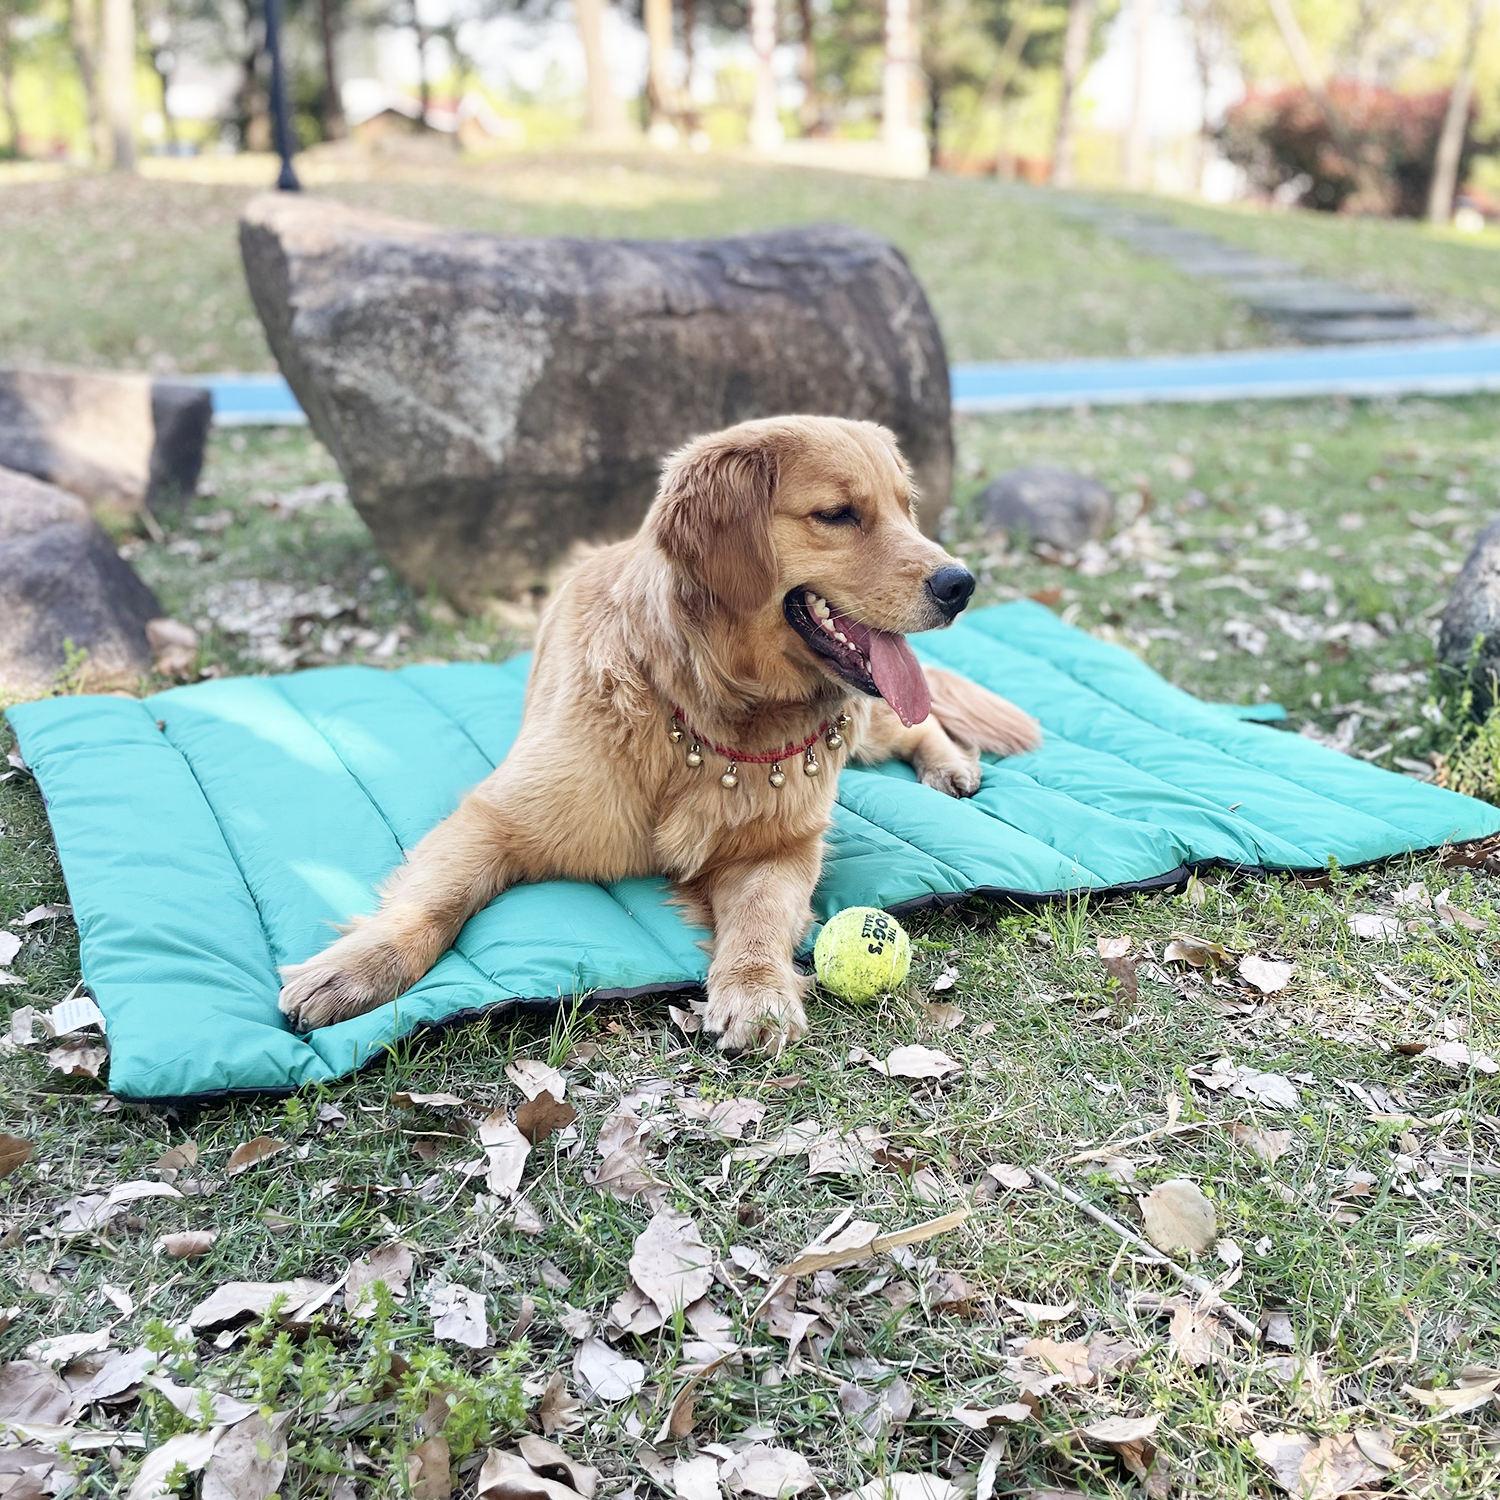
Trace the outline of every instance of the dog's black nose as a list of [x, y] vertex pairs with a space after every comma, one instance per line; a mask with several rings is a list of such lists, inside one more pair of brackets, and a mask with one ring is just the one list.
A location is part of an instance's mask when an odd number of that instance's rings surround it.
[[948, 565], [937, 570], [926, 580], [926, 589], [951, 620], [961, 612], [972, 597], [976, 584], [974, 576], [962, 565]]

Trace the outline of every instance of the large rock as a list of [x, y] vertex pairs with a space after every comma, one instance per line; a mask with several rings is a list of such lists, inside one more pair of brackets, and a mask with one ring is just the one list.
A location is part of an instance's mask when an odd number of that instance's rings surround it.
[[1089, 540], [1104, 536], [1113, 518], [1114, 504], [1110, 491], [1096, 481], [1074, 471], [1059, 467], [1039, 465], [1014, 469], [997, 477], [979, 495], [977, 503], [980, 521], [988, 528], [999, 529], [1061, 551], [1075, 551]]
[[925, 296], [898, 250], [873, 235], [834, 226], [703, 241], [516, 239], [435, 230], [291, 194], [254, 199], [241, 223], [241, 244], [251, 291], [276, 356], [318, 435], [333, 453], [378, 544], [408, 580], [468, 607], [541, 589], [577, 543], [617, 538], [634, 530], [651, 500], [662, 456], [692, 436], [749, 418], [797, 411], [874, 419], [896, 431], [916, 469], [931, 527], [949, 502], [952, 455], [948, 369], [941, 338]]
[[119, 555], [82, 500], [29, 477], [0, 468], [0, 698], [33, 696], [53, 688], [66, 669], [71, 685], [102, 688], [132, 684], [151, 664], [145, 624], [163, 613], [151, 591]]
[[130, 515], [145, 507], [159, 512], [177, 506], [193, 494], [201, 472], [213, 401], [207, 390], [183, 384], [157, 381], [144, 375], [27, 369], [0, 369], [0, 466], [34, 476], [78, 495], [97, 508]]
[[1500, 676], [1500, 518], [1491, 523], [1480, 535], [1456, 582], [1443, 616], [1439, 640], [1439, 654], [1444, 663], [1458, 672], [1472, 674], [1477, 709], [1484, 714], [1495, 700], [1495, 685]]

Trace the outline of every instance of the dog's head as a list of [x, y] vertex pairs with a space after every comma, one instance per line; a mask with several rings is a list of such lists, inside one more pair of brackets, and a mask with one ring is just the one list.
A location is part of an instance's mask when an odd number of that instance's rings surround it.
[[872, 423], [795, 415], [746, 423], [694, 441], [669, 458], [646, 528], [696, 610], [728, 620], [780, 679], [832, 679], [885, 699], [906, 724], [917, 723], [929, 712], [928, 688], [904, 634], [950, 624], [973, 593], [974, 579], [954, 558], [916, 528], [911, 471], [890, 432]]

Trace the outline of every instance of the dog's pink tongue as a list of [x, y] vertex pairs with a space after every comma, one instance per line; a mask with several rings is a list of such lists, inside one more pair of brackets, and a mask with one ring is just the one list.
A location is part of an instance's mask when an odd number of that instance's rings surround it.
[[871, 629], [867, 648], [873, 679], [882, 696], [909, 728], [928, 717], [931, 706], [927, 684], [920, 665], [902, 635]]

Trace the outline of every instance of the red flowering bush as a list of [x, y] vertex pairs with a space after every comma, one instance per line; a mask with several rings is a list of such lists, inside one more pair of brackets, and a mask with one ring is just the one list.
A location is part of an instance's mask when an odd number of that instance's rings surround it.
[[[1226, 156], [1245, 170], [1254, 188], [1266, 193], [1291, 186], [1300, 205], [1331, 212], [1352, 211], [1420, 218], [1425, 209], [1437, 144], [1448, 103], [1447, 91], [1408, 95], [1375, 86], [1340, 79], [1327, 88], [1330, 112], [1306, 89], [1298, 87], [1251, 93], [1229, 111], [1217, 137]], [[1482, 149], [1473, 136], [1474, 111], [1471, 106], [1460, 163], [1459, 182], [1463, 183], [1474, 156]]]

